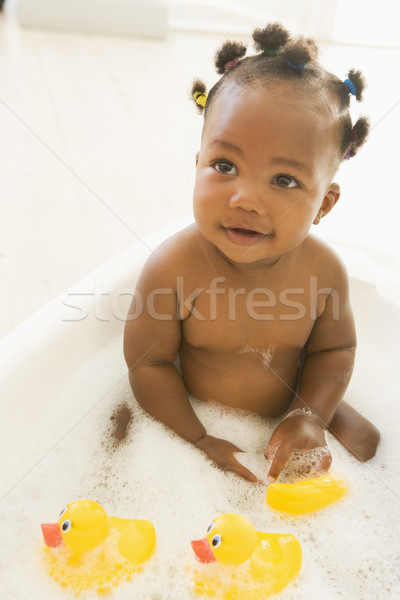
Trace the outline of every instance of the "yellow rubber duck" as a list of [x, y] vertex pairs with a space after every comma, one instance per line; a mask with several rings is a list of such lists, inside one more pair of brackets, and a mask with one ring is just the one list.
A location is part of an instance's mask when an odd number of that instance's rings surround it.
[[347, 484], [343, 479], [336, 475], [332, 474], [327, 474], [317, 478], [303, 480], [292, 484], [278, 483], [273, 483], [268, 487], [266, 495], [266, 502], [274, 509], [285, 512], [298, 515], [315, 511], [325, 507], [343, 497], [347, 490]]
[[99, 503], [88, 499], [80, 499], [69, 504], [61, 513], [57, 523], [41, 525], [45, 544], [44, 557], [48, 573], [62, 586], [71, 589], [77, 595], [83, 591], [95, 589], [99, 594], [107, 594], [123, 580], [129, 580], [134, 572], [140, 570], [142, 563], [151, 557], [155, 549], [156, 535], [153, 524], [147, 520], [125, 519], [109, 516]]
[[297, 538], [290, 534], [259, 532], [245, 516], [233, 513], [227, 513], [217, 517], [209, 526], [205, 539], [191, 541], [192, 547], [199, 561], [208, 564], [196, 568], [192, 577], [193, 588], [198, 593], [230, 600], [261, 599], [279, 592], [295, 577], [301, 568], [302, 558], [301, 546]]

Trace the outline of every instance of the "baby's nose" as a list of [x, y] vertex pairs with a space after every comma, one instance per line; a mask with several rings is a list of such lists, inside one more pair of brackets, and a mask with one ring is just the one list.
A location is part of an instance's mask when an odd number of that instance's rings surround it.
[[269, 204], [266, 192], [254, 183], [249, 183], [246, 185], [241, 185], [230, 198], [230, 206], [233, 208], [241, 208], [247, 212], [254, 211], [261, 215], [267, 214], [269, 210]]

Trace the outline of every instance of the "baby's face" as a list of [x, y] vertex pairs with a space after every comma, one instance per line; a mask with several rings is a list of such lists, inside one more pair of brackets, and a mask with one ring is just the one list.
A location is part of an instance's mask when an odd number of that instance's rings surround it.
[[272, 83], [270, 87], [240, 88], [234, 84], [228, 85], [213, 102], [204, 126], [201, 149], [198, 158], [194, 196], [194, 215], [200, 232], [231, 262], [259, 266], [272, 264], [283, 255], [299, 246], [306, 237], [316, 216], [326, 215], [339, 197], [336, 184], [331, 184], [332, 176], [338, 165], [337, 130], [334, 123], [314, 100], [303, 94], [294, 93], [288, 85]]

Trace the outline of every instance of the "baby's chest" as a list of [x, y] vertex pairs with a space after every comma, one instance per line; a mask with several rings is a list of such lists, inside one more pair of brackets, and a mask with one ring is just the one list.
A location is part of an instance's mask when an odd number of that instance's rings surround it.
[[213, 284], [213, 288], [203, 289], [199, 288], [179, 306], [186, 311], [186, 316], [181, 323], [184, 342], [195, 348], [225, 353], [231, 351], [237, 352], [248, 347], [259, 348], [280, 347], [289, 350], [303, 348], [312, 330], [318, 309], [310, 300], [310, 295], [302, 289], [294, 288], [276, 291], [266, 288], [236, 288]]

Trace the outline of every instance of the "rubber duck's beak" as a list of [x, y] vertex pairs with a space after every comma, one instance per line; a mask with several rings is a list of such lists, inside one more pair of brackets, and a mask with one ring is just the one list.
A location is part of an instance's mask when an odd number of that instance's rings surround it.
[[206, 563], [215, 562], [216, 560], [213, 554], [209, 543], [205, 537], [204, 539], [196, 540], [191, 541], [191, 545], [195, 553], [197, 559], [201, 562]]
[[45, 544], [50, 547], [57, 547], [63, 544], [63, 540], [61, 534], [60, 528], [58, 523], [51, 524], [42, 524], [41, 527], [44, 539]]

